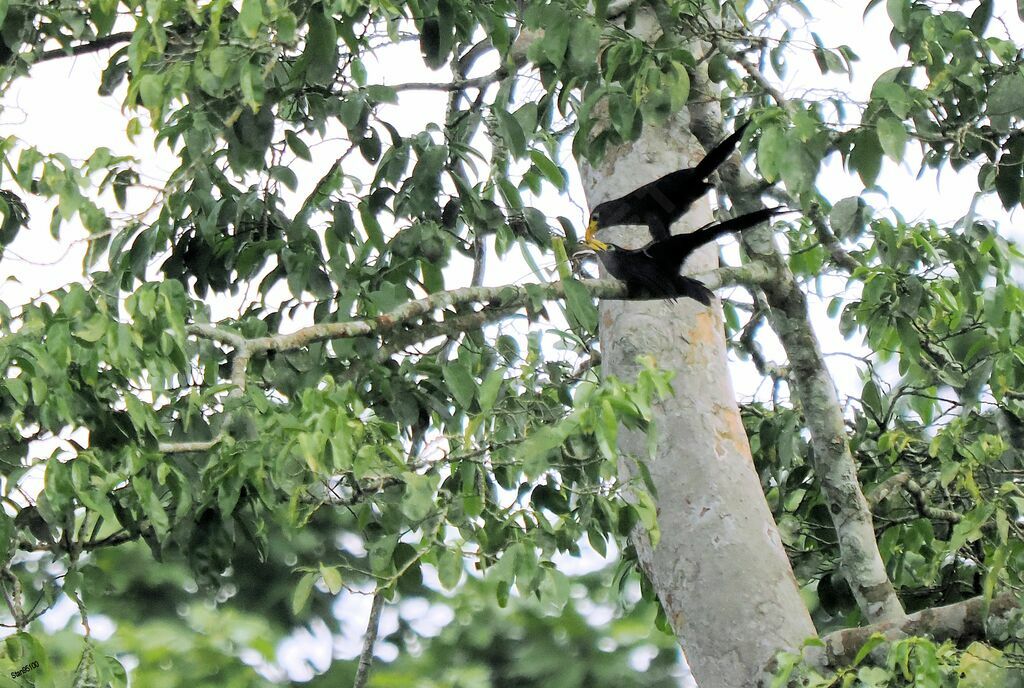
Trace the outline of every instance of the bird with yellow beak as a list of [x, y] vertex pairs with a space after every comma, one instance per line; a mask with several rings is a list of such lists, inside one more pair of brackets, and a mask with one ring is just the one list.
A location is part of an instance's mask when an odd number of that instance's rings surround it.
[[780, 207], [762, 209], [718, 223], [712, 223], [690, 233], [670, 236], [664, 239], [652, 241], [639, 249], [626, 249], [616, 245], [604, 243], [589, 236], [580, 244], [582, 252], [589, 249], [595, 252], [610, 275], [626, 283], [629, 297], [666, 298], [675, 300], [678, 296], [692, 298], [705, 305], [710, 304], [713, 293], [699, 280], [678, 274], [683, 263], [695, 250], [725, 234], [752, 228], [779, 214], [793, 211]]
[[644, 185], [620, 197], [598, 204], [591, 213], [584, 240], [587, 245], [596, 250], [603, 250], [607, 245], [596, 238], [596, 232], [603, 228], [620, 225], [647, 225], [654, 241], [660, 241], [670, 238], [670, 226], [689, 209], [694, 202], [714, 186], [706, 180], [733, 152], [740, 141], [749, 122], [745, 122], [730, 136], [713, 149], [694, 167], [677, 170]]

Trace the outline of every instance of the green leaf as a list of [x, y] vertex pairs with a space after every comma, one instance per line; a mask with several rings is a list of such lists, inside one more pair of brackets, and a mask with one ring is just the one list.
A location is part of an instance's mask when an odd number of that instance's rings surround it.
[[592, 73], [596, 68], [600, 44], [601, 30], [598, 24], [586, 18], [582, 18], [578, 21], [574, 22], [571, 29], [571, 38], [568, 45], [569, 68], [575, 73], [584, 74]]
[[862, 233], [866, 225], [866, 203], [859, 195], [842, 199], [835, 204], [829, 214], [829, 223], [834, 233], [840, 240], [857, 237]]
[[504, 380], [504, 369], [498, 368], [490, 372], [484, 380], [479, 389], [478, 396], [481, 412], [486, 413], [490, 411], [493, 407]]
[[604, 398], [601, 403], [595, 429], [595, 435], [599, 448], [607, 460], [614, 461], [618, 458], [617, 442], [618, 428], [618, 421], [614, 410], [609, 400]]
[[437, 560], [438, 578], [444, 588], [451, 590], [455, 588], [461, 580], [464, 572], [463, 558], [460, 551], [445, 547], [437, 551]]
[[898, 31], [902, 32], [907, 30], [911, 8], [911, 0], [887, 0], [887, 9], [889, 16], [892, 21], [894, 26]]
[[143, 510], [154, 528], [162, 535], [166, 533], [169, 527], [169, 519], [159, 496], [149, 481], [137, 475], [133, 480], [133, 484], [141, 502]]
[[106, 334], [108, 327], [111, 323], [108, 317], [100, 313], [95, 313], [73, 330], [74, 336], [87, 342], [94, 343], [100, 340]]
[[288, 167], [280, 165], [275, 165], [270, 168], [269, 172], [271, 177], [279, 181], [291, 191], [295, 191], [298, 187], [298, 179], [294, 171]]
[[787, 146], [785, 131], [779, 126], [768, 126], [764, 130], [758, 143], [756, 159], [759, 170], [767, 182], [776, 182], [780, 177]]
[[0, 515], [0, 560], [6, 565], [12, 552], [11, 547], [14, 541], [15, 527], [13, 519], [5, 512]]
[[849, 157], [849, 166], [858, 173], [865, 187], [870, 187], [874, 186], [881, 168], [882, 149], [876, 131], [863, 130], [856, 136], [853, 149]]
[[886, 642], [885, 636], [881, 633], [873, 633], [861, 647], [857, 653], [852, 663], [852, 666], [857, 666], [878, 646]]
[[328, 567], [321, 564], [319, 570], [322, 578], [329, 591], [332, 595], [336, 595], [341, 591], [343, 583], [342, 577], [339, 571], [336, 567]]
[[243, 32], [250, 38], [255, 38], [258, 34], [263, 21], [263, 13], [262, 0], [243, 0], [238, 20]]
[[994, 4], [993, 0], [981, 0], [978, 6], [972, 14], [968, 25], [969, 31], [977, 36], [981, 36], [987, 27], [993, 15]]
[[297, 616], [305, 609], [314, 585], [317, 578], [317, 574], [310, 572], [303, 575], [294, 590], [291, 603], [292, 612]]
[[402, 512], [410, 521], [415, 522], [423, 520], [431, 513], [435, 506], [435, 498], [437, 481], [434, 477], [427, 475], [421, 475], [414, 473], [408, 473], [403, 476], [405, 489], [401, 505]]
[[662, 79], [662, 85], [668, 93], [670, 97], [670, 109], [674, 112], [679, 110], [684, 107], [688, 99], [691, 86], [689, 73], [684, 65], [676, 62], [671, 62], [669, 65], [670, 74], [664, 75]]
[[641, 523], [648, 532], [651, 540], [652, 546], [656, 546], [660, 538], [660, 531], [657, 516], [657, 507], [652, 498], [648, 493], [641, 491], [635, 494], [636, 500], [633, 505], [639, 515]]
[[562, 9], [556, 5], [548, 5], [545, 9], [550, 22], [546, 25], [539, 41], [538, 49], [545, 58], [557, 67], [561, 67], [564, 61], [569, 43], [570, 32], [574, 22], [568, 21], [569, 17], [563, 14]]
[[[264, 97], [264, 90], [262, 68], [257, 64], [247, 61], [242, 64], [240, 75], [240, 88], [243, 96], [243, 100], [249, 109], [254, 113], [259, 111]], [[271, 131], [267, 135], [272, 134], [272, 118], [269, 118]]]
[[164, 104], [165, 94], [165, 86], [163, 76], [159, 74], [148, 73], [141, 76], [138, 82], [138, 91], [143, 105], [151, 111], [158, 112], [162, 110]]
[[598, 312], [593, 299], [589, 291], [583, 284], [576, 280], [568, 280], [564, 284], [567, 308], [567, 314], [572, 325], [586, 335], [596, 332], [598, 321]]
[[1003, 76], [994, 84], [989, 93], [986, 110], [993, 129], [1002, 133], [1009, 131], [1011, 118], [1024, 116], [1024, 76], [1015, 70], [1013, 73]]
[[333, 18], [326, 15], [322, 6], [315, 6], [310, 14], [308, 31], [305, 48], [301, 58], [301, 63], [305, 69], [306, 79], [309, 83], [321, 85], [328, 85], [333, 82], [338, 63], [337, 29]]
[[544, 176], [561, 192], [565, 192], [567, 181], [564, 174], [558, 165], [540, 151], [535, 149], [530, 151], [530, 158]]
[[793, 138], [788, 141], [783, 156], [780, 170], [782, 179], [792, 194], [798, 196], [813, 189], [820, 162], [807, 146], [803, 145], [799, 140]]
[[879, 391], [873, 380], [869, 379], [863, 387], [861, 395], [861, 401], [871, 412], [873, 417], [881, 419], [885, 416], [885, 411]]
[[499, 129], [508, 147], [510, 153], [516, 157], [520, 157], [526, 154], [526, 135], [517, 118], [504, 109], [498, 109], [494, 110], [499, 123]]
[[102, 96], [109, 96], [113, 95], [118, 87], [122, 84], [130, 69], [130, 65], [129, 60], [112, 58], [110, 62], [102, 73], [99, 87], [98, 88], [98, 94]]
[[5, 387], [16, 403], [23, 405], [27, 404], [29, 400], [29, 389], [27, 384], [20, 377], [8, 378], [5, 383]]
[[858, 670], [856, 675], [858, 680], [860, 681], [859, 688], [885, 688], [890, 685], [889, 682], [892, 677], [890, 672], [880, 667], [862, 667]]
[[311, 151], [304, 141], [293, 131], [287, 130], [285, 134], [286, 143], [295, 155], [301, 159], [308, 161], [312, 160]]
[[540, 586], [540, 594], [543, 601], [558, 610], [563, 609], [567, 603], [569, 599], [571, 587], [569, 577], [563, 573], [554, 568], [544, 568], [542, 571], [542, 578]]
[[947, 552], [954, 553], [969, 542], [973, 542], [982, 536], [981, 529], [993, 514], [995, 508], [990, 502], [978, 506], [966, 513], [961, 521], [955, 524], [947, 548]]
[[878, 138], [882, 148], [886, 155], [897, 162], [902, 161], [908, 137], [906, 128], [902, 122], [894, 117], [884, 116], [879, 119], [877, 124]]
[[468, 366], [459, 360], [454, 360], [445, 365], [443, 369], [443, 377], [457, 404], [461, 409], [468, 409], [475, 395], [477, 384], [469, 370]]
[[979, 641], [974, 641], [960, 654], [960, 662], [956, 672], [959, 679], [957, 684], [958, 688], [990, 688], [1020, 685], [1019, 669], [1011, 673], [1010, 666], [1003, 652]]

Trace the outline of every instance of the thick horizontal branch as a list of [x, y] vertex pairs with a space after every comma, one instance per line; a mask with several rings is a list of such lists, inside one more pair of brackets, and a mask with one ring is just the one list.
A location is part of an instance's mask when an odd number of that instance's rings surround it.
[[220, 433], [208, 440], [199, 441], [177, 442], [162, 442], [158, 444], [158, 451], [165, 453], [189, 453], [209, 451], [219, 444], [225, 437], [227, 433]]
[[[926, 609], [909, 615], [903, 621], [881, 623], [863, 627], [845, 629], [823, 636], [825, 647], [816, 649], [824, 652], [824, 656], [810, 650], [808, 661], [817, 666], [839, 667], [851, 664], [861, 648], [875, 633], [880, 633], [890, 642], [909, 636], [928, 636], [939, 643], [949, 640], [962, 647], [973, 641], [986, 639], [986, 628], [994, 628], [992, 622], [1006, 620], [1019, 605], [1017, 594], [1010, 592], [1004, 592], [995, 596], [989, 602], [980, 596], [945, 606]], [[881, 647], [875, 651], [884, 652], [885, 648]]]
[[[498, 321], [528, 306], [535, 297], [545, 301], [564, 298], [565, 284], [559, 281], [546, 284], [470, 287], [440, 292], [409, 302], [375, 318], [313, 325], [291, 333], [249, 339], [231, 330], [205, 323], [190, 324], [186, 329], [189, 334], [230, 346], [234, 349], [231, 369], [232, 397], [244, 393], [248, 363], [254, 355], [273, 351], [282, 352], [297, 350], [318, 342], [355, 337], [392, 335], [379, 349], [377, 360], [382, 360], [405, 347], [439, 336], [451, 335]], [[739, 284], [753, 289], [769, 278], [768, 272], [760, 263], [754, 262], [740, 267], [724, 267], [698, 276], [711, 289]], [[223, 430], [210, 440], [160, 443], [159, 449], [166, 453], [208, 452], [225, 439], [227, 432]], [[580, 280], [594, 297], [602, 299], [626, 299], [627, 285], [616, 280]], [[444, 319], [423, 323], [419, 319], [438, 310], [474, 304], [483, 305], [481, 310], [458, 313]]]
[[[272, 351], [281, 352], [297, 350], [318, 342], [348, 338], [385, 335], [394, 332], [402, 333], [405, 346], [414, 342], [405, 326], [418, 326], [417, 320], [438, 310], [474, 304], [483, 305], [482, 310], [472, 313], [474, 324], [478, 326], [507, 317], [509, 313], [527, 306], [535, 295], [544, 300], [564, 299], [564, 282], [553, 282], [545, 284], [469, 287], [434, 293], [426, 297], [408, 302], [388, 312], [372, 318], [336, 323], [322, 323], [303, 328], [292, 333], [248, 339], [230, 330], [208, 324], [190, 324], [187, 329], [190, 334], [231, 346], [238, 352], [245, 350], [251, 355]], [[740, 284], [755, 287], [767, 279], [768, 273], [759, 263], [753, 263], [742, 267], [725, 267], [698, 276], [711, 289]], [[624, 283], [611, 279], [588, 279], [580, 281], [594, 297], [601, 299], [627, 299], [627, 289]], [[442, 333], [435, 326], [427, 329], [428, 338]]]
[[130, 42], [133, 32], [119, 32], [95, 39], [91, 41], [64, 48], [60, 48], [44, 51], [35, 61], [42, 62], [66, 57], [98, 52], [116, 45]]

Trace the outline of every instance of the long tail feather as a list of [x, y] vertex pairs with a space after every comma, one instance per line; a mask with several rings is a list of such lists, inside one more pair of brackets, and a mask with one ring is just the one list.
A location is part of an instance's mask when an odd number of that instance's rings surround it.
[[693, 168], [698, 178], [705, 179], [712, 173], [731, 155], [742, 138], [744, 131], [749, 124], [749, 120], [738, 127], [735, 132], [715, 147]]
[[687, 297], [695, 300], [706, 306], [710, 305], [712, 299], [714, 294], [708, 287], [698, 280], [686, 276], [678, 275], [674, 281], [675, 291], [675, 296]]
[[703, 245], [719, 237], [732, 232], [742, 231], [758, 225], [777, 215], [795, 211], [780, 206], [771, 208], [766, 208], [729, 219], [722, 222], [707, 225], [684, 236], [689, 236], [695, 248]]

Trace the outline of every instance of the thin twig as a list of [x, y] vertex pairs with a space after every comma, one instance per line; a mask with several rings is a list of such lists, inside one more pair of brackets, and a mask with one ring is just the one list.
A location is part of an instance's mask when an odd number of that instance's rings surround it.
[[360, 655], [355, 678], [353, 688], [364, 688], [367, 681], [370, 668], [373, 658], [373, 650], [378, 634], [380, 618], [384, 602], [383, 592], [379, 588], [374, 594], [362, 650]]
[[496, 83], [510, 74], [509, 68], [501, 67], [490, 74], [463, 80], [455, 80], [448, 82], [409, 82], [388, 86], [393, 90], [397, 92], [413, 90], [429, 90], [449, 92], [462, 90], [470, 88], [481, 88]]

